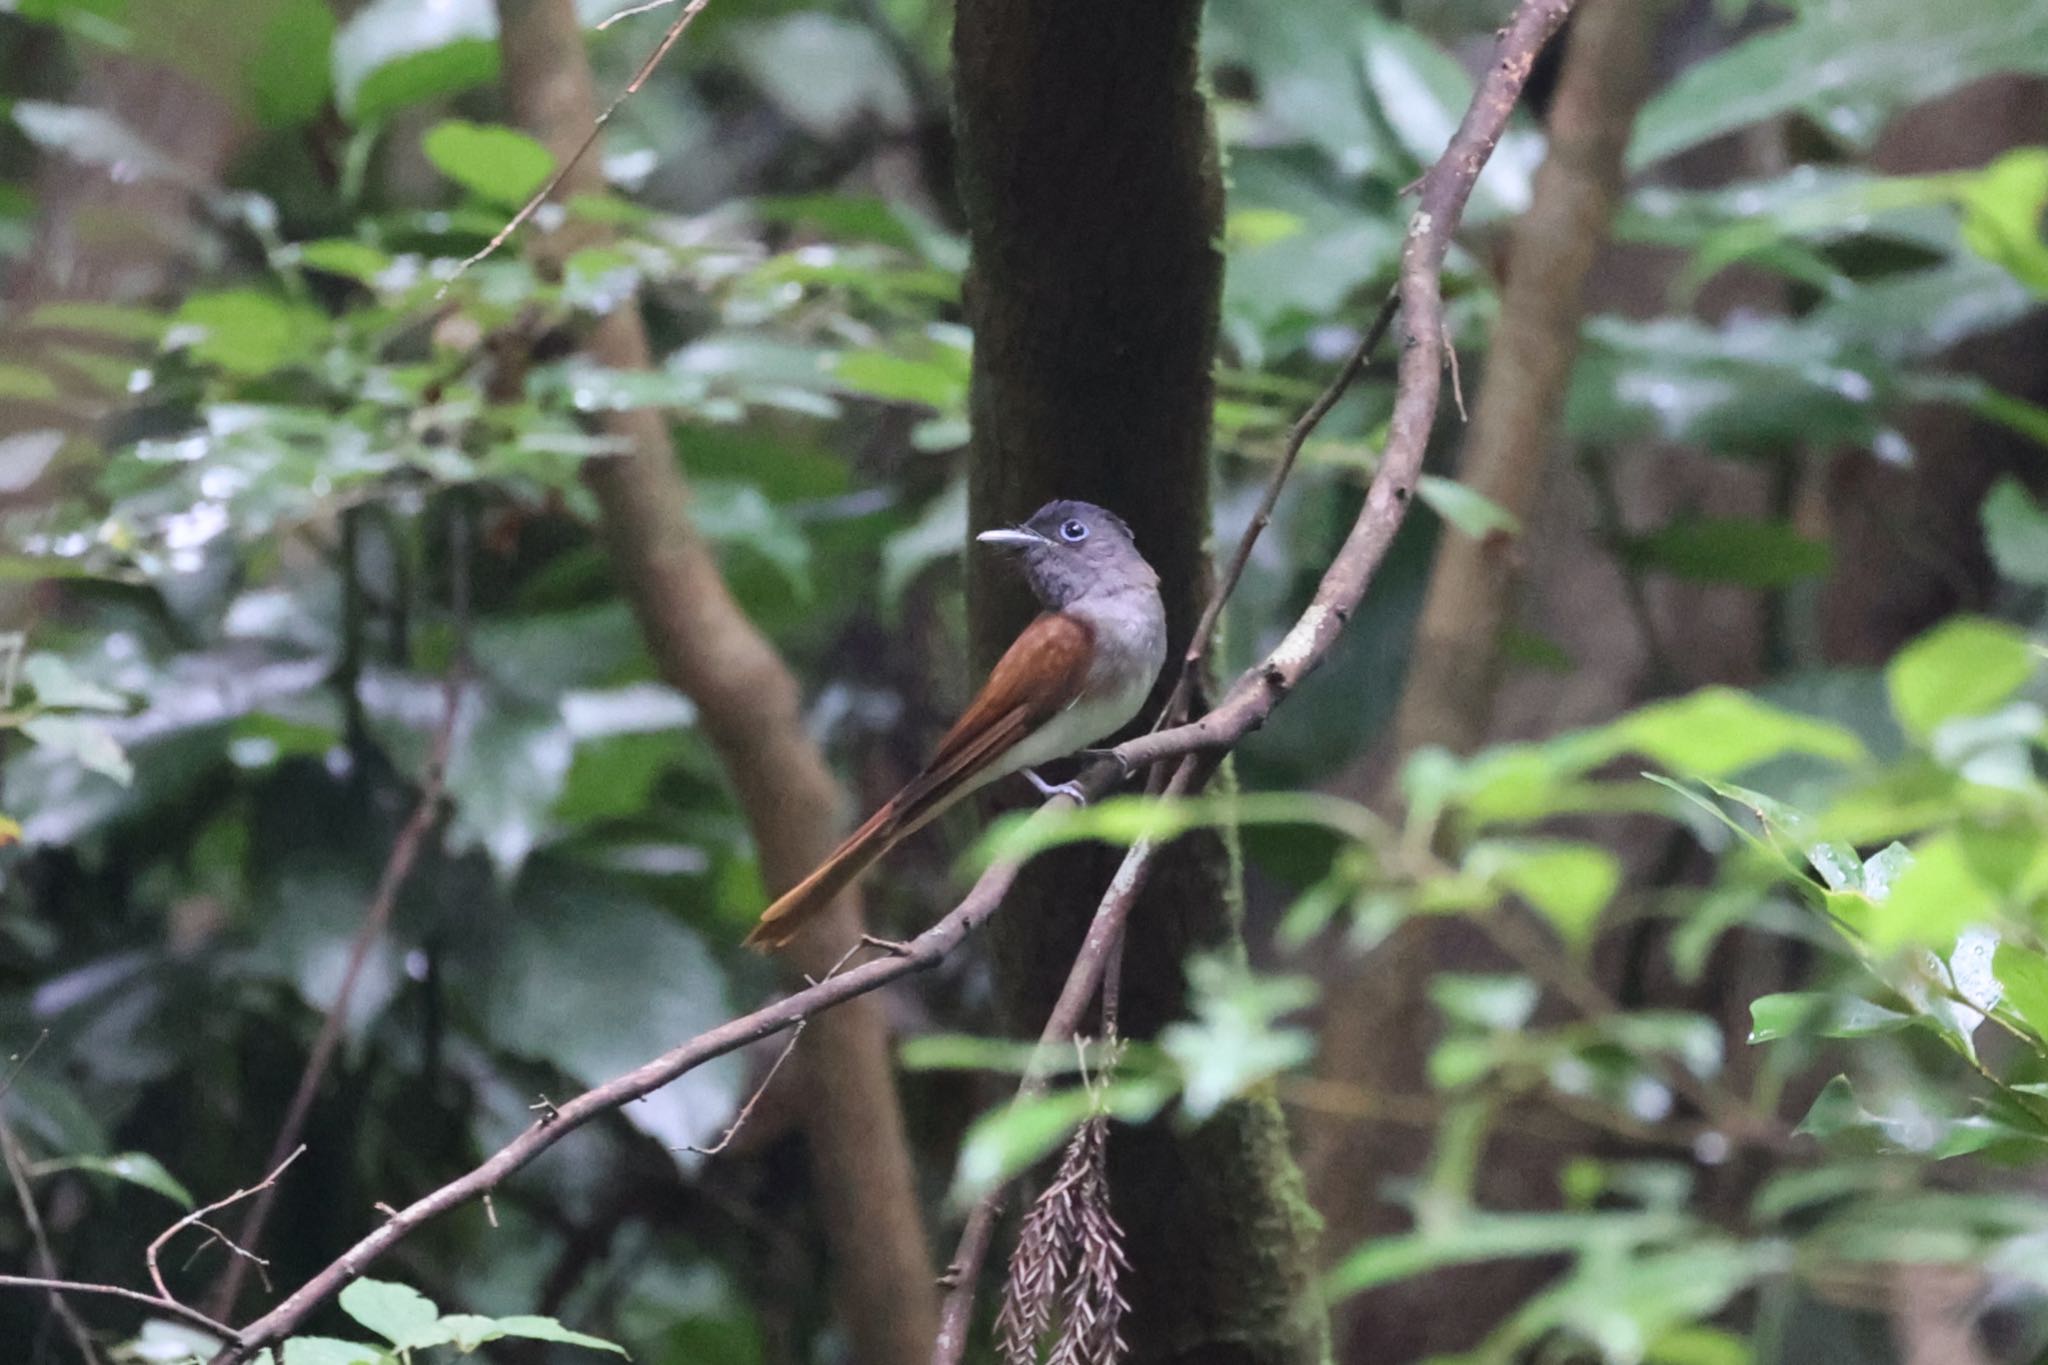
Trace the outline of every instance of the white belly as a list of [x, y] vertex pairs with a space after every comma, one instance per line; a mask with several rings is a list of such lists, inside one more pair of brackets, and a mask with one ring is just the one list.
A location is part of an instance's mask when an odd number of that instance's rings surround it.
[[[1156, 592], [1128, 595], [1099, 605], [1083, 602], [1071, 604], [1065, 609], [1087, 619], [1096, 632], [1098, 666], [1085, 691], [1086, 697], [1057, 714], [1016, 746], [986, 773], [985, 781], [1075, 753], [1114, 733], [1137, 715], [1157, 679], [1166, 657], [1166, 636], [1163, 609]], [[1106, 637], [1122, 639], [1127, 645], [1121, 650], [1103, 651], [1100, 642]]]

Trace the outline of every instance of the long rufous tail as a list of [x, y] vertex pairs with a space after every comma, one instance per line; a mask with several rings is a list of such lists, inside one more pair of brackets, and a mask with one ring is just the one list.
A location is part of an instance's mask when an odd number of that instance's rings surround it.
[[849, 837], [819, 867], [768, 906], [744, 942], [746, 946], [767, 952], [785, 947], [806, 924], [910, 831], [901, 827], [893, 804], [884, 806]]

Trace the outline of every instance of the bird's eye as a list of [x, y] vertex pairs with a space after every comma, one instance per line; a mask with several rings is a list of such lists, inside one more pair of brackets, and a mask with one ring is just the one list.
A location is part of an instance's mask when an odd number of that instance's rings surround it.
[[1059, 533], [1062, 539], [1071, 543], [1077, 543], [1086, 539], [1089, 533], [1088, 528], [1085, 523], [1078, 519], [1068, 519], [1059, 526]]

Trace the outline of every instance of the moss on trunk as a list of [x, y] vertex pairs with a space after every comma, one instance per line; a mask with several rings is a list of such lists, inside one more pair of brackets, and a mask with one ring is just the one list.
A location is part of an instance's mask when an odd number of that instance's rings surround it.
[[[971, 508], [975, 526], [1019, 519], [1051, 496], [1088, 498], [1124, 515], [1163, 580], [1176, 658], [1209, 590], [1211, 366], [1220, 298], [1220, 180], [1198, 61], [1199, 5], [1189, 0], [1101, 4], [1085, 0], [959, 0], [955, 34], [959, 166], [974, 256], [966, 296], [975, 334]], [[1326, 1327], [1311, 1286], [1314, 1228], [1277, 1105], [1265, 1097], [1232, 1105], [1199, 1129], [1118, 1130], [1111, 1173], [1131, 1256], [1129, 1336], [1135, 1361], [1297, 1363], [1326, 1355]], [[1160, 864], [1132, 922], [1124, 966], [1123, 1029], [1145, 1038], [1184, 1013], [1184, 958], [1200, 948], [1239, 952], [1234, 867], [1225, 843], [1214, 835], [1186, 838]], [[1020, 882], [993, 933], [1000, 986], [1014, 1027], [1035, 1033], [1058, 990], [1114, 858], [1098, 849], [1040, 859]], [[976, 554], [969, 575], [970, 617], [979, 661], [989, 664], [1033, 610], [1015, 578]]]

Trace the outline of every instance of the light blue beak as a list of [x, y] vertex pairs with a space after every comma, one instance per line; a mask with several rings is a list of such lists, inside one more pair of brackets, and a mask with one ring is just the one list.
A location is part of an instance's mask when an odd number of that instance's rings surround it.
[[1028, 547], [1050, 543], [1045, 538], [1034, 532], [1020, 529], [1003, 528], [985, 531], [975, 536], [978, 542], [1005, 546]]

